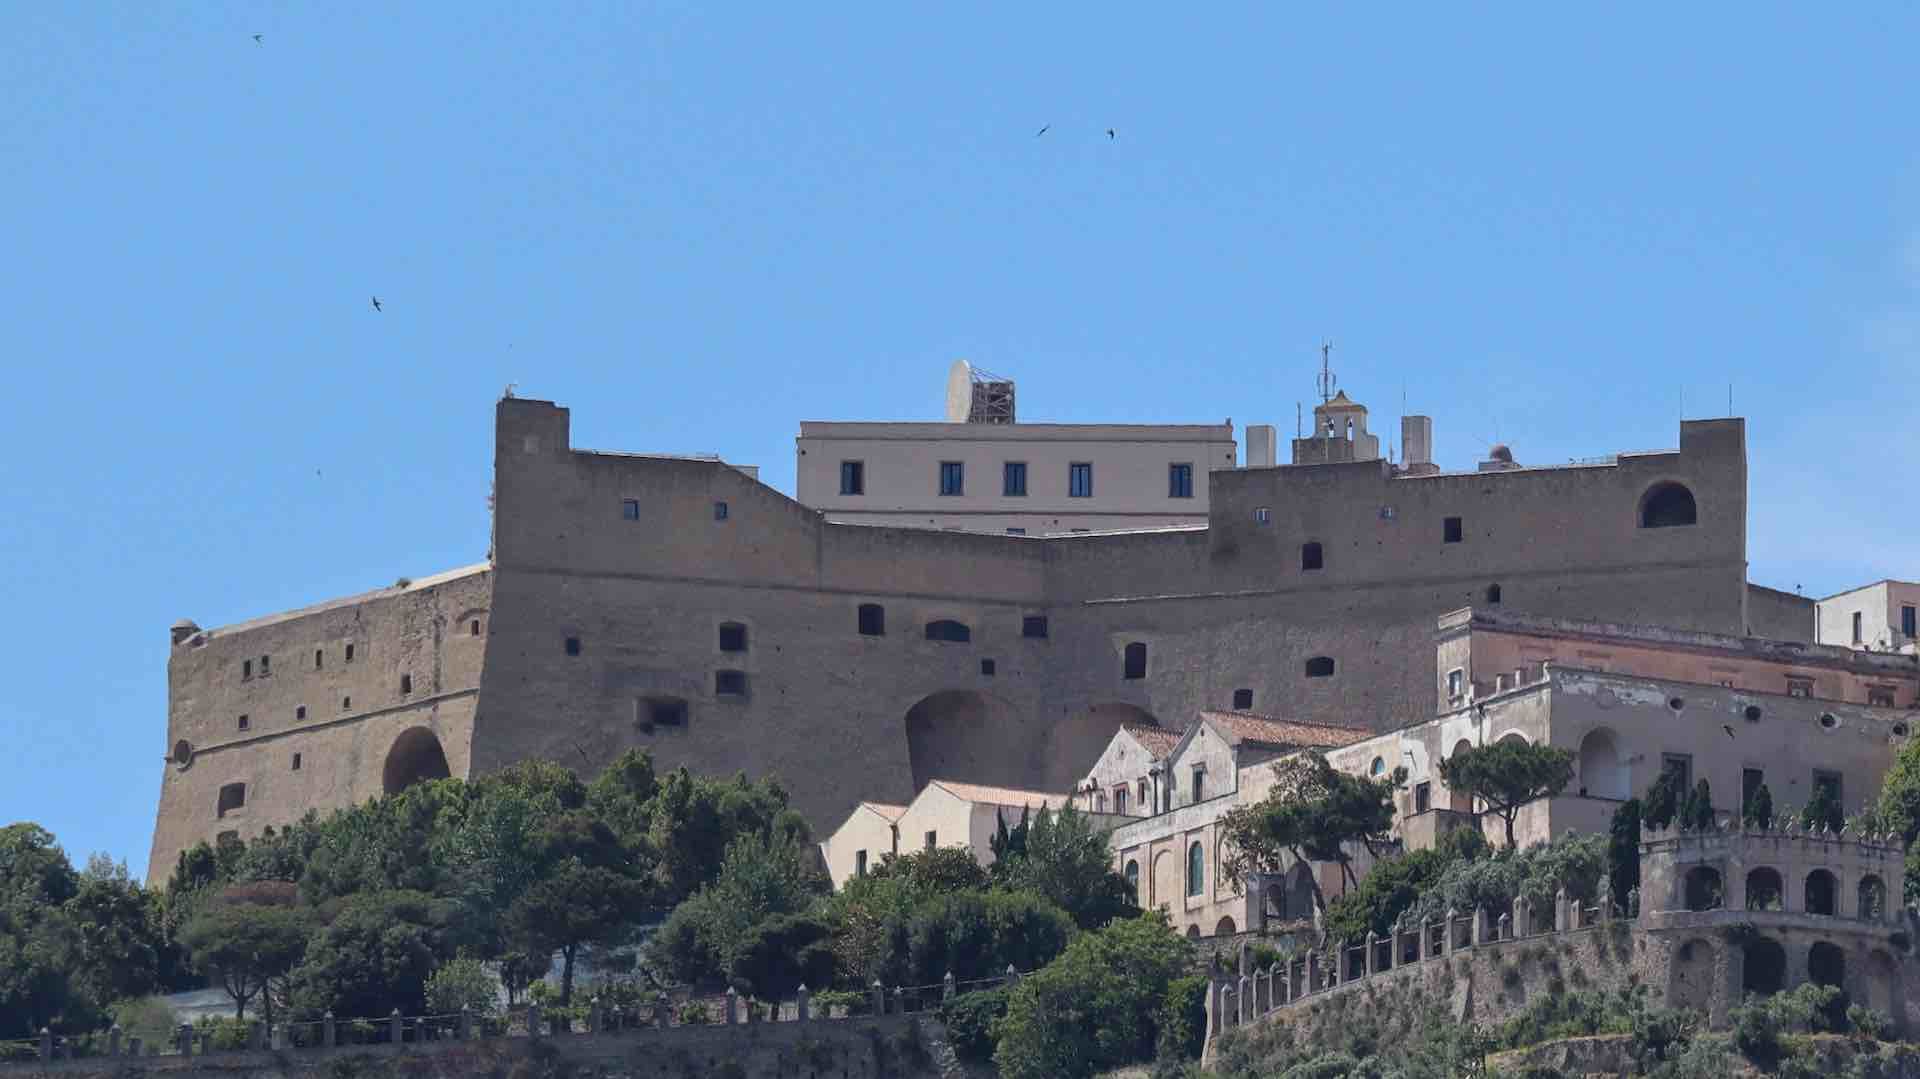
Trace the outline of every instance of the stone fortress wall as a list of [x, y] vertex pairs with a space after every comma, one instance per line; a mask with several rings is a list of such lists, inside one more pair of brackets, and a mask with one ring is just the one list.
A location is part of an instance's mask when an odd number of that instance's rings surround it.
[[[651, 749], [661, 767], [780, 775], [822, 831], [862, 800], [903, 803], [929, 778], [1066, 791], [1123, 721], [1180, 724], [1251, 689], [1254, 711], [1390, 729], [1430, 716], [1436, 677], [1431, 629], [1438, 614], [1487, 601], [1490, 587], [1519, 612], [1745, 634], [1746, 447], [1740, 419], [1683, 422], [1679, 449], [1563, 466], [1412, 475], [1379, 460], [1210, 472], [1209, 526], [1039, 538], [838, 524], [720, 462], [575, 450], [565, 408], [511, 397], [497, 404], [492, 567], [186, 637], [172, 652], [168, 743], [193, 742], [193, 764], [167, 766], [149, 875], [162, 880], [185, 845], [367, 797], [388, 788], [390, 758], [405, 782], [424, 743], [398, 741], [415, 726], [432, 733], [453, 775], [479, 774], [534, 755], [593, 771], [627, 748]], [[1686, 527], [1640, 528], [1649, 494], [1677, 482], [1692, 495], [1698, 520]], [[221, 787], [249, 783], [244, 820], [216, 815]], [[333, 666], [331, 651], [364, 633], [366, 666]], [[242, 679], [240, 663], [270, 654], [273, 680]], [[1126, 652], [1135, 643], [1147, 649], [1141, 677], [1127, 677]], [[230, 728], [240, 711], [269, 724], [242, 734]], [[1333, 674], [1308, 676], [1308, 660], [1331, 660]], [[324, 666], [287, 680], [320, 649]], [[1447, 518], [1460, 518], [1460, 541], [1446, 542]], [[290, 775], [288, 753], [303, 752], [302, 775]], [[861, 626], [878, 606], [884, 624]]]

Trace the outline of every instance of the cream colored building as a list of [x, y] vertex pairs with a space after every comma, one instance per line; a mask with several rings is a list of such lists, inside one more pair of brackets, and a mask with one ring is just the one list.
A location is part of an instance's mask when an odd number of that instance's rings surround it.
[[[1188, 425], [1014, 423], [1012, 381], [978, 372], [960, 360], [950, 374], [948, 423], [803, 422], [797, 442], [796, 498], [834, 522], [1033, 535], [1178, 526], [1206, 526], [1210, 472], [1237, 467], [1237, 448], [1232, 423]], [[1259, 444], [1271, 465], [1272, 428], [1258, 429]]]
[[1920, 583], [1888, 579], [1831, 596], [1815, 602], [1815, 640], [1822, 644], [1869, 650], [1914, 652], [1920, 645]]
[[[926, 785], [907, 806], [862, 802], [820, 847], [835, 889], [879, 866], [884, 856], [943, 847], [968, 848], [983, 867], [996, 860], [990, 844], [1002, 819], [1012, 828], [1023, 812], [1036, 813], [1042, 809], [1057, 811], [1069, 804], [1069, 795], [977, 785], [937, 779]], [[1106, 830], [1121, 822], [1119, 818], [1098, 813], [1089, 815], [1095, 830]]]

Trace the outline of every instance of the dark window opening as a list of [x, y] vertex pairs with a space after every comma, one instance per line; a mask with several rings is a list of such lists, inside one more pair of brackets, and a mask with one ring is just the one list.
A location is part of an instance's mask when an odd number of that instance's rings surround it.
[[857, 496], [864, 494], [864, 462], [851, 460], [840, 462], [840, 495]]
[[855, 876], [858, 878], [864, 878], [867, 874], [867, 851], [863, 849], [856, 852], [855, 867]]
[[1502, 586], [1496, 583], [1488, 586], [1485, 593], [1485, 597], [1487, 605], [1499, 605], [1502, 601]]
[[1443, 543], [1457, 543], [1462, 542], [1463, 534], [1463, 519], [1459, 517], [1445, 517], [1443, 523]]
[[1193, 468], [1191, 464], [1180, 463], [1169, 465], [1169, 498], [1193, 498]]
[[1762, 711], [1758, 706], [1750, 705], [1744, 709], [1743, 715], [1747, 722], [1758, 722], [1762, 717]]
[[724, 521], [729, 519], [729, 507], [727, 501], [715, 501], [713, 504], [713, 512], [714, 520], [719, 521]]
[[1024, 528], [1018, 527], [1009, 527], [1005, 530], [1008, 535], [1026, 535], [1028, 531]]
[[306, 706], [302, 705], [296, 707], [296, 720], [303, 720], [306, 718], [307, 712]]
[[719, 649], [723, 652], [735, 653], [748, 651], [748, 628], [744, 625], [733, 621], [719, 625], [718, 636]]
[[1750, 813], [1753, 801], [1758, 790], [1764, 783], [1764, 773], [1762, 769], [1754, 768], [1744, 768], [1742, 774], [1742, 800], [1743, 818], [1747, 817]]
[[1025, 462], [1005, 462], [1003, 466], [1003, 495], [1010, 497], [1023, 497], [1027, 495], [1027, 466]]
[[316, 650], [314, 654], [314, 669], [318, 670], [323, 668], [323, 650]]
[[1421, 782], [1415, 785], [1414, 794], [1414, 810], [1416, 814], [1428, 812], [1431, 808], [1431, 782]]
[[238, 715], [237, 728], [240, 731], [248, 731], [250, 728], [250, 720], [249, 716], [245, 714]]
[[1697, 511], [1694, 496], [1688, 488], [1678, 483], [1664, 483], [1655, 486], [1643, 497], [1640, 516], [1640, 527], [1647, 528], [1690, 526], [1697, 523]]
[[1824, 713], [1819, 716], [1818, 721], [1820, 726], [1827, 729], [1832, 729], [1836, 727], [1838, 723], [1837, 717], [1831, 713]]
[[412, 680], [410, 674], [402, 674], [401, 681], [400, 691], [403, 695], [412, 693]]
[[302, 760], [302, 755], [298, 752], [292, 753], [291, 764], [291, 771], [297, 771], [301, 770]]
[[244, 783], [230, 783], [222, 786], [219, 791], [217, 805], [217, 816], [224, 818], [228, 813], [244, 808], [246, 793]]
[[1087, 462], [1076, 462], [1069, 465], [1069, 496], [1080, 498], [1093, 497], [1093, 479], [1092, 464]]
[[342, 710], [350, 710], [352, 706], [351, 696], [343, 696], [341, 703]]
[[351, 643], [345, 644], [345, 661], [351, 663], [355, 657], [355, 646]]
[[1147, 670], [1147, 645], [1142, 642], [1131, 642], [1124, 647], [1123, 678], [1131, 680], [1145, 679]]
[[581, 642], [579, 637], [575, 636], [565, 637], [564, 644], [565, 655], [578, 657], [581, 653]]
[[262, 656], [260, 659], [260, 674], [264, 677], [270, 675], [270, 656]]
[[980, 662], [980, 668], [982, 676], [994, 676], [996, 673], [996, 662], [992, 659], [982, 659]]
[[1335, 672], [1336, 666], [1335, 660], [1331, 657], [1319, 656], [1308, 659], [1305, 664], [1305, 676], [1311, 678], [1331, 677]]
[[716, 695], [745, 696], [748, 690], [747, 673], [736, 670], [720, 670], [715, 672], [715, 691]]
[[1911, 605], [1903, 605], [1901, 609], [1901, 633], [1908, 638], [1913, 638], [1920, 635], [1917, 631], [1917, 623], [1920, 623], [1920, 610]]
[[938, 620], [925, 625], [925, 636], [927, 640], [957, 643], [965, 643], [970, 641], [970, 628], [964, 624], [953, 620]]
[[1805, 909], [1807, 913], [1815, 915], [1832, 916], [1837, 912], [1837, 888], [1835, 879], [1831, 873], [1823, 869], [1816, 869], [1806, 877], [1805, 890]]
[[640, 502], [635, 499], [624, 499], [622, 503], [622, 518], [627, 521], [638, 521], [640, 517]]
[[959, 496], [964, 494], [964, 463], [955, 461], [942, 461], [939, 466], [939, 494], [943, 496]]
[[1867, 691], [1868, 704], [1871, 706], [1886, 707], [1890, 708], [1895, 706], [1895, 688], [1887, 686], [1870, 686]]
[[[1863, 614], [1859, 612], [1854, 612], [1851, 617], [1851, 635], [1852, 643], [1856, 645], [1863, 643]], [[263, 660], [263, 674], [265, 673]]]
[[1691, 756], [1684, 754], [1662, 754], [1662, 773], [1674, 773], [1676, 777], [1676, 789], [1680, 791], [1691, 791], [1692, 787]]
[[650, 698], [645, 703], [645, 721], [648, 726], [662, 726], [683, 727], [687, 724], [688, 706], [684, 700], [677, 698]]
[[1254, 518], [1257, 525], [1264, 526], [1270, 524], [1271, 520], [1271, 509], [1268, 507], [1257, 507], [1254, 512]]
[[243, 681], [252, 679], [252, 660], [243, 660], [243, 668], [242, 675]]
[[1205, 771], [1203, 767], [1197, 767], [1192, 770], [1191, 781], [1191, 800], [1194, 804], [1204, 800], [1204, 785]]
[[925, 849], [930, 851], [936, 848], [937, 841], [937, 831], [927, 831], [924, 836]]
[[470, 620], [470, 636], [479, 636], [481, 631], [480, 621], [477, 619]]
[[1046, 639], [1049, 635], [1048, 617], [1044, 616], [1023, 616], [1022, 623], [1022, 638], [1037, 639]]
[[1303, 571], [1314, 571], [1321, 570], [1324, 564], [1322, 544], [1315, 542], [1310, 542], [1303, 545], [1301, 549], [1301, 567]]
[[1790, 697], [1808, 698], [1812, 697], [1812, 680], [1805, 678], [1787, 677], [1787, 692]]
[[857, 622], [859, 634], [869, 636], [882, 636], [885, 632], [885, 620], [884, 607], [877, 604], [863, 604], [858, 607]]
[[1249, 688], [1243, 688], [1234, 690], [1233, 699], [1233, 708], [1240, 710], [1251, 709], [1253, 702], [1253, 691]]

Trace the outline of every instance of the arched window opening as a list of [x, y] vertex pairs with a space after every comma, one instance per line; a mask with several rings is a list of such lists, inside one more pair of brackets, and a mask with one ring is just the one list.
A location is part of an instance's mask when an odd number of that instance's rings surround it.
[[422, 781], [449, 778], [450, 770], [441, 743], [432, 731], [423, 727], [416, 727], [403, 732], [395, 741], [389, 752], [383, 771], [383, 792], [390, 795]]
[[1186, 874], [1186, 893], [1188, 897], [1201, 897], [1204, 893], [1204, 850], [1200, 842], [1191, 842], [1188, 850]]
[[858, 609], [858, 634], [868, 636], [882, 636], [885, 632], [885, 614], [883, 605], [869, 603], [860, 605]]
[[1724, 892], [1722, 877], [1718, 870], [1709, 866], [1695, 866], [1686, 875], [1684, 885], [1685, 890], [1684, 901], [1687, 910], [1696, 912], [1719, 909], [1723, 906]]
[[1237, 710], [1246, 710], [1251, 708], [1253, 704], [1253, 691], [1248, 688], [1234, 690], [1233, 699], [1233, 708]]
[[[1456, 813], [1471, 813], [1473, 809], [1473, 800], [1471, 795], [1464, 792], [1449, 789], [1449, 810]], [[1471, 742], [1465, 739], [1459, 739], [1449, 753], [1449, 757], [1456, 755], [1465, 750], [1471, 748]]]
[[1319, 542], [1309, 542], [1302, 545], [1301, 552], [1301, 567], [1303, 571], [1315, 571], [1323, 569], [1323, 548]]
[[1837, 945], [1824, 941], [1813, 943], [1809, 950], [1807, 968], [1809, 979], [1815, 985], [1837, 987], [1842, 990], [1825, 1010], [1828, 1029], [1844, 1029], [1847, 1009], [1852, 1001], [1846, 990], [1846, 954]]
[[1143, 642], [1132, 642], [1125, 645], [1123, 678], [1130, 680], [1145, 679], [1147, 670], [1147, 645]]
[[1137, 860], [1130, 859], [1126, 864], [1125, 871], [1125, 878], [1136, 899], [1136, 905], [1139, 901], [1140, 868]]
[[1375, 777], [1380, 776], [1385, 770], [1384, 758], [1379, 756], [1373, 758], [1369, 767], [1369, 775]]
[[1583, 796], [1613, 799], [1625, 799], [1629, 796], [1627, 772], [1612, 733], [1604, 728], [1588, 732], [1579, 746], [1580, 792]]
[[1816, 869], [1807, 876], [1805, 886], [1805, 909], [1808, 914], [1831, 916], [1836, 914], [1837, 885], [1833, 874], [1824, 869]]
[[224, 818], [230, 812], [236, 811], [244, 807], [246, 795], [246, 785], [242, 783], [230, 783], [219, 788], [217, 807], [217, 817]]
[[1137, 804], [1143, 815], [1151, 815], [1153, 811], [1151, 803], [1151, 793], [1149, 781], [1143, 778], [1138, 784], [1138, 791]]
[[1336, 666], [1334, 658], [1323, 656], [1309, 658], [1305, 663], [1305, 677], [1314, 678], [1331, 677], [1335, 672]]
[[1784, 949], [1778, 942], [1767, 938], [1751, 939], [1743, 945], [1744, 967], [1742, 986], [1743, 993], [1764, 996], [1780, 992], [1784, 988], [1786, 971], [1786, 957]]
[[937, 620], [926, 625], [925, 636], [927, 640], [957, 643], [966, 643], [970, 641], [970, 628], [964, 624], [953, 620]]
[[1647, 528], [1690, 526], [1696, 524], [1697, 518], [1696, 502], [1692, 493], [1685, 485], [1669, 482], [1656, 485], [1645, 494], [1641, 502], [1640, 527]]
[[173, 763], [183, 768], [192, 762], [194, 751], [190, 742], [185, 740], [179, 740], [174, 745], [171, 756]]
[[1760, 867], [1749, 872], [1746, 878], [1746, 909], [1750, 911], [1778, 911], [1783, 909], [1784, 887], [1780, 874], [1774, 869], [1767, 867]]
[[743, 624], [735, 622], [721, 623], [718, 629], [719, 651], [732, 653], [748, 652], [748, 628]]
[[1502, 589], [1499, 583], [1488, 584], [1485, 593], [1485, 602], [1489, 605], [1500, 605], [1502, 602]]
[[1884, 917], [1886, 906], [1886, 888], [1878, 876], [1867, 875], [1859, 882], [1858, 893], [1857, 918], [1876, 921]]
[[1185, 932], [1185, 936], [1191, 940], [1198, 940], [1201, 934], [1198, 925], [1190, 925]]
[[1237, 932], [1236, 924], [1230, 916], [1221, 918], [1217, 923], [1214, 932], [1214, 936], [1231, 936]]

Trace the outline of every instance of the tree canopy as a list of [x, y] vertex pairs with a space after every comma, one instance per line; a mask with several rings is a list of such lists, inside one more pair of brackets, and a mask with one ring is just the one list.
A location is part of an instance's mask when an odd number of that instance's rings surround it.
[[[1275, 785], [1262, 801], [1231, 810], [1222, 822], [1226, 841], [1222, 871], [1235, 881], [1254, 873], [1279, 874], [1298, 862], [1314, 861], [1337, 863], [1348, 881], [1358, 885], [1351, 866], [1354, 843], [1372, 846], [1385, 842], [1394, 820], [1393, 794], [1404, 779], [1404, 769], [1377, 780], [1338, 772], [1318, 753], [1299, 753], [1274, 764]], [[1317, 877], [1309, 876], [1316, 909], [1325, 909], [1326, 902]]]
[[1514, 824], [1520, 808], [1535, 800], [1557, 796], [1574, 777], [1574, 753], [1542, 744], [1529, 743], [1513, 738], [1504, 738], [1491, 744], [1463, 749], [1439, 763], [1440, 779], [1453, 791], [1478, 798], [1487, 804], [1487, 811], [1499, 816], [1504, 824], [1507, 849], [1516, 847]]

